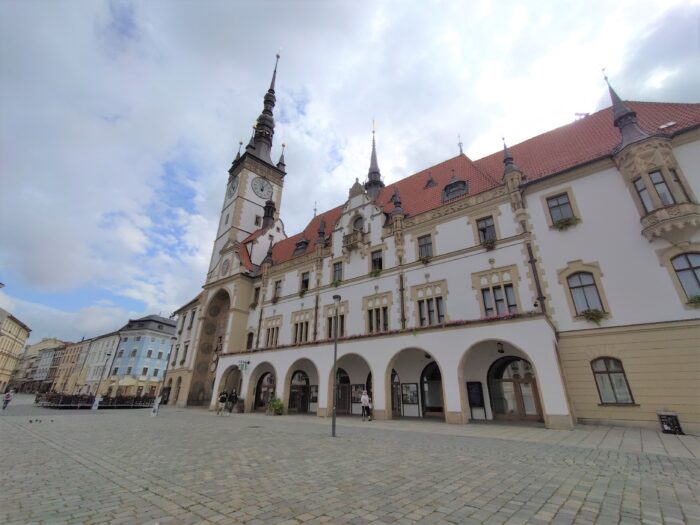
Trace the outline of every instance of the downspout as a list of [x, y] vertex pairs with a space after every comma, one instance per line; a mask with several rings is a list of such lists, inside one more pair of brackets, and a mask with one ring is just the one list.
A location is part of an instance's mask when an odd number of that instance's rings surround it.
[[537, 299], [539, 303], [541, 312], [544, 314], [546, 314], [545, 298], [542, 292], [542, 289], [536, 264], [537, 260], [534, 256], [531, 244], [532, 243], [528, 242], [526, 244], [529, 258], [528, 262], [530, 263], [532, 273], [536, 288], [537, 295]]
[[313, 340], [316, 341], [317, 339], [318, 316], [319, 306], [319, 296], [317, 293], [315, 297], [314, 316], [314, 323]]
[[[401, 271], [399, 274], [400, 287], [399, 285], [400, 300], [401, 328], [404, 329], [406, 328], [405, 303], [405, 299], [404, 294], [405, 296], [404, 281], [404, 275]], [[399, 258], [399, 265], [402, 265], [402, 260], [403, 259]]]

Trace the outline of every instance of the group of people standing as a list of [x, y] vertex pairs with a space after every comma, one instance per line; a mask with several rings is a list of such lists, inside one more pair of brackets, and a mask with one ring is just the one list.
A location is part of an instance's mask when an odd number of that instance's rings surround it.
[[237, 404], [238, 400], [238, 395], [235, 389], [234, 389], [229, 393], [223, 390], [220, 394], [218, 399], [217, 416], [223, 414], [226, 410], [229, 415], [233, 412], [233, 407]]

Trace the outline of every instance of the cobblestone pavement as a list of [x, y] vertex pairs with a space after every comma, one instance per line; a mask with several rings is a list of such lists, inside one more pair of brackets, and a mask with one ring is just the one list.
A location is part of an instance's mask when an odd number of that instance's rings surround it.
[[381, 523], [521, 524], [526, 523], [695, 523], [700, 524], [700, 462], [694, 453], [698, 439], [645, 440], [639, 430], [584, 427], [571, 432], [502, 425], [448, 425], [431, 422], [400, 421], [363, 423], [355, 419], [339, 419], [338, 438], [330, 438], [330, 420], [303, 416], [269, 417], [245, 414], [218, 417], [204, 410], [186, 410], [164, 407], [155, 419], [148, 410], [81, 412], [52, 411], [14, 402], [0, 417], [2, 489], [0, 493], [0, 523], [220, 524]]

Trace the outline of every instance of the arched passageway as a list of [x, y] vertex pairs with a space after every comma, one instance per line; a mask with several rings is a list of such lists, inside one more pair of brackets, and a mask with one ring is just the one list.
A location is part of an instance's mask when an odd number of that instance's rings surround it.
[[544, 421], [540, 392], [538, 386], [537, 375], [531, 360], [527, 354], [507, 341], [487, 340], [474, 345], [464, 354], [459, 371], [461, 392], [466, 419], [479, 420]]
[[[356, 354], [347, 354], [338, 359], [337, 364], [337, 380], [338, 388], [336, 402], [336, 413], [339, 415], [361, 415], [362, 411], [361, 406], [361, 401], [362, 391], [366, 389], [372, 398], [372, 372], [370, 367], [365, 359]], [[328, 399], [333, 399], [333, 380], [331, 371], [329, 382], [329, 395]], [[332, 403], [329, 403], [329, 415], [332, 411]]]
[[257, 382], [255, 390], [254, 407], [252, 408], [256, 411], [265, 411], [270, 400], [275, 397], [276, 385], [276, 379], [274, 373], [270, 372], [263, 373]]
[[230, 394], [234, 391], [238, 397], [240, 396], [240, 392], [242, 380], [242, 375], [238, 365], [233, 365], [226, 369], [219, 385], [219, 393], [224, 391]]
[[404, 417], [445, 417], [444, 398], [444, 390], [441, 368], [431, 354], [420, 348], [408, 348], [400, 351], [389, 361], [385, 376], [386, 400], [386, 409], [391, 418]]
[[318, 395], [319, 377], [316, 365], [310, 359], [305, 358], [296, 360], [288, 370], [284, 385], [286, 385], [284, 402], [288, 413], [299, 414], [316, 413], [318, 409]]

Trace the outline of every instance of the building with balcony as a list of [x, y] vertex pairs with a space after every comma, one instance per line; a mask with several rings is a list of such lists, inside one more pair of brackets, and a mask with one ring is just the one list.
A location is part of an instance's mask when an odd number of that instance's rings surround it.
[[574, 122], [476, 160], [461, 154], [413, 174], [392, 174], [396, 182], [387, 183], [381, 173], [373, 135], [367, 176], [350, 187], [346, 201], [314, 217], [303, 231], [288, 237], [278, 214], [287, 173], [283, 153], [276, 164], [270, 156], [274, 131], [275, 73], [250, 143], [229, 169], [220, 221], [204, 289], [197, 302], [198, 320], [189, 353], [193, 369], [188, 397], [215, 403], [218, 392], [236, 388], [245, 399], [245, 410], [264, 410], [271, 396], [281, 398], [286, 412], [329, 415], [333, 405], [333, 354], [335, 333], [338, 338], [336, 406], [339, 414], [359, 414], [362, 389], [370, 390], [376, 418], [435, 417], [460, 425], [475, 420], [535, 421], [552, 428], [570, 428], [576, 421], [658, 426], [657, 411], [676, 411], [686, 432], [700, 432], [700, 315], [700, 219], [697, 196], [700, 192], [700, 104], [624, 102], [610, 86], [611, 106]]

